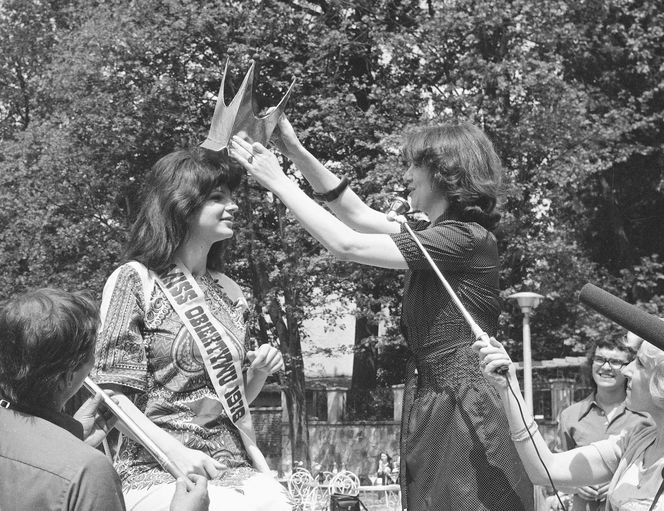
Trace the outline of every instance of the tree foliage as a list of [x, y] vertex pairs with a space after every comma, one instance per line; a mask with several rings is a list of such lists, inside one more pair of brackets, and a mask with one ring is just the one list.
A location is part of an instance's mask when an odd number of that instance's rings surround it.
[[[581, 352], [590, 340], [616, 333], [609, 323], [578, 305], [577, 291], [588, 280], [659, 313], [662, 303], [663, 201], [664, 9], [660, 2], [613, 0], [372, 1], [278, 0], [229, 1], [179, 0], [28, 0], [4, 2], [0, 8], [0, 178], [1, 182], [0, 293], [4, 297], [38, 285], [89, 289], [98, 294], [107, 275], [119, 261], [125, 234], [134, 215], [143, 174], [161, 156], [177, 147], [200, 143], [205, 136], [224, 64], [230, 61], [226, 97], [231, 97], [253, 58], [258, 62], [260, 106], [276, 104], [294, 74], [298, 82], [287, 111], [306, 146], [337, 173], [349, 175], [354, 190], [377, 208], [383, 208], [390, 192], [399, 185], [404, 169], [398, 153], [403, 132], [417, 125], [467, 119], [481, 126], [491, 137], [503, 160], [507, 177], [499, 239], [502, 260], [501, 287], [504, 295], [531, 289], [548, 297], [533, 316], [534, 357], [547, 358]], [[244, 222], [228, 249], [227, 271], [246, 287], [253, 301], [255, 333], [260, 342], [279, 342], [290, 366], [282, 381], [288, 395], [296, 459], [307, 459], [300, 325], [316, 302], [331, 294], [356, 304], [364, 325], [389, 310], [396, 330], [402, 280], [400, 273], [336, 263], [293, 220], [280, 204], [246, 180], [237, 194]], [[499, 334], [519, 359], [520, 315], [506, 300]], [[396, 359], [373, 349], [379, 384], [393, 384], [386, 369]], [[302, 180], [296, 170], [283, 162], [294, 180]], [[378, 342], [392, 347], [394, 336]]]

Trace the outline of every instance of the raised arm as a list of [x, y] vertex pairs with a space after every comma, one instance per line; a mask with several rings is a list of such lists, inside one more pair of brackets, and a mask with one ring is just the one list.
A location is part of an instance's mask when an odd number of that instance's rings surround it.
[[[330, 171], [301, 144], [292, 126], [285, 116], [281, 116], [278, 128], [279, 138], [274, 139], [275, 143], [281, 152], [292, 161], [311, 185], [315, 192], [320, 194], [335, 190], [340, 186], [342, 180]], [[352, 190], [349, 186], [344, 189], [337, 198], [327, 203], [330, 208], [341, 221], [356, 231], [364, 233], [393, 233], [393, 225], [386, 218], [384, 213], [373, 209], [366, 205]]]
[[[284, 174], [274, 154], [258, 143], [251, 145], [235, 136], [229, 152], [256, 180], [279, 197], [306, 230], [334, 254], [337, 258], [374, 266], [398, 269], [407, 269], [407, 263], [391, 237], [386, 234], [372, 234], [355, 231], [335, 217], [310, 198], [292, 181]], [[385, 220], [386, 232], [393, 233], [399, 232], [399, 224]]]
[[[500, 394], [510, 427], [510, 434], [527, 473], [534, 484], [545, 485], [550, 483], [544, 466], [547, 467], [554, 484], [566, 487], [575, 487], [605, 483], [611, 479], [613, 472], [606, 464], [600, 454], [599, 450], [592, 445], [576, 448], [562, 453], [552, 453], [541, 435], [533, 418], [527, 411], [521, 395], [514, 365], [501, 344], [492, 338], [490, 345], [478, 340], [472, 347], [478, 352], [485, 377], [490, 381]], [[500, 375], [495, 372], [498, 368], [509, 366], [508, 375]], [[508, 387], [508, 379], [513, 392]], [[538, 458], [537, 450], [542, 460]]]

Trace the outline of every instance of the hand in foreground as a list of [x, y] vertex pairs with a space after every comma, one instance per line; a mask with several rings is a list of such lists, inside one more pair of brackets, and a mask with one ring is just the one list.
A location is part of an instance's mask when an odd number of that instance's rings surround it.
[[[74, 417], [83, 427], [83, 438], [86, 444], [96, 447], [107, 435], [117, 421], [116, 417], [110, 413], [103, 414], [100, 410], [100, 406], [102, 403], [102, 398], [101, 394], [97, 394], [88, 398], [75, 413]], [[110, 395], [111, 391], [106, 393]]]
[[575, 490], [580, 496], [586, 500], [591, 501], [598, 501], [605, 500], [608, 489], [610, 482], [602, 485], [588, 486], [580, 487]]
[[269, 375], [273, 374], [278, 371], [284, 369], [284, 364], [281, 352], [276, 348], [268, 344], [263, 344], [256, 349], [258, 350], [247, 352], [247, 359], [252, 362], [250, 368], [256, 371], [263, 372]]
[[180, 445], [178, 449], [173, 452], [169, 453], [172, 461], [186, 474], [190, 476], [193, 474], [203, 476], [209, 479], [216, 479], [226, 467], [222, 464], [202, 451], [188, 448], [184, 446]]
[[282, 114], [279, 119], [278, 124], [272, 136], [271, 141], [274, 145], [282, 154], [292, 160], [294, 155], [303, 149], [301, 144], [293, 127], [284, 114]]
[[488, 344], [480, 339], [473, 344], [473, 349], [478, 353], [482, 370], [486, 378], [498, 389], [503, 389], [507, 388], [507, 383], [505, 375], [496, 373], [497, 369], [508, 367], [508, 373], [511, 381], [516, 381], [516, 369], [509, 356], [502, 345], [495, 338], [491, 338]]
[[231, 142], [228, 147], [229, 155], [244, 167], [250, 175], [256, 179], [260, 184], [269, 190], [276, 193], [279, 185], [292, 184], [290, 180], [284, 173], [276, 157], [273, 153], [258, 142], [251, 144], [237, 136], [233, 136]]
[[170, 507], [170, 511], [207, 511], [209, 507], [209, 499], [207, 487], [207, 479], [199, 475], [192, 474], [188, 476], [195, 486], [192, 490], [187, 490], [185, 479], [178, 479], [176, 483], [176, 489]]

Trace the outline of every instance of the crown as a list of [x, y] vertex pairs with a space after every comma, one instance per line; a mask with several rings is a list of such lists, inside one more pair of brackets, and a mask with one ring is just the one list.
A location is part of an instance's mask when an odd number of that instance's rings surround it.
[[253, 93], [253, 76], [255, 64], [254, 60], [238, 91], [230, 104], [226, 105], [224, 98], [224, 88], [228, 64], [227, 60], [224, 70], [220, 89], [208, 136], [201, 146], [214, 151], [219, 151], [227, 147], [230, 139], [233, 135], [238, 135], [252, 143], [258, 142], [266, 146], [275, 128], [289, 98], [296, 79], [294, 79], [285, 95], [276, 107], [270, 109], [266, 115], [256, 116], [254, 108], [255, 104]]

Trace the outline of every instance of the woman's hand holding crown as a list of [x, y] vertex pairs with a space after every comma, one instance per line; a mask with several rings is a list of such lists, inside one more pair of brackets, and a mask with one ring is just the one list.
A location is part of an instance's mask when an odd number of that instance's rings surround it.
[[251, 144], [237, 136], [232, 136], [232, 142], [229, 146], [229, 155], [244, 167], [250, 175], [256, 179], [260, 184], [277, 195], [295, 185], [284, 173], [276, 157], [273, 153], [258, 142]]

